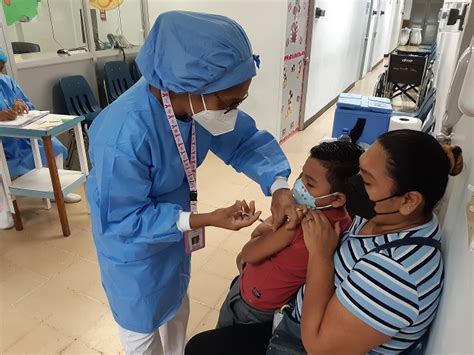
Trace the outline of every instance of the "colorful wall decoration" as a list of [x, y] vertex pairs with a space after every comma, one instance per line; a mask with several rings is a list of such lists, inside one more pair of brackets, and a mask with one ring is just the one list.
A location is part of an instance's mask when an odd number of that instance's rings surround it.
[[17, 22], [26, 18], [29, 20], [37, 16], [38, 0], [2, 0], [3, 9], [5, 14], [7, 25], [11, 25]]
[[303, 76], [306, 53], [306, 44], [308, 13], [308, 0], [288, 0], [286, 37], [285, 42], [285, 49], [283, 75], [283, 97], [281, 111], [280, 138], [281, 142], [285, 140], [298, 129], [299, 120], [301, 111], [303, 82]]
[[110, 10], [114, 9], [122, 4], [124, 0], [90, 0], [90, 5], [100, 10]]

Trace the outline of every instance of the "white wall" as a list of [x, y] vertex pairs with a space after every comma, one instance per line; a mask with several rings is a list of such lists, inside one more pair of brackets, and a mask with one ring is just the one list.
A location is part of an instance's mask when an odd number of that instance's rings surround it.
[[316, 0], [315, 6], [326, 10], [326, 16], [314, 20], [312, 38], [312, 43], [305, 114], [305, 121], [311, 118], [320, 110], [350, 85], [358, 80], [359, 70], [359, 60], [362, 49], [361, 45], [366, 29], [364, 20], [366, 16], [366, 0]]
[[240, 107], [254, 118], [259, 128], [267, 130], [274, 135], [278, 137], [281, 106], [282, 86], [281, 74], [283, 65], [284, 43], [286, 24], [287, 0], [218, 0], [212, 1], [190, 0], [150, 0], [149, 4], [150, 26], [152, 26], [157, 16], [161, 13], [172, 10], [184, 10], [213, 13], [228, 16], [237, 21], [245, 30], [252, 44], [253, 51], [260, 55], [261, 66], [252, 82], [248, 98]]
[[468, 234], [466, 218], [466, 208], [471, 194], [467, 188], [468, 184], [474, 185], [474, 171], [473, 167], [474, 161], [474, 118], [464, 116], [454, 130], [455, 137], [454, 144], [458, 144], [462, 147], [465, 167], [461, 175], [455, 177], [451, 177], [446, 198], [442, 207], [447, 209], [446, 216], [442, 222], [443, 230], [443, 251], [445, 266], [445, 283], [439, 310], [431, 331], [427, 354], [474, 354], [474, 348], [474, 251], [468, 251]]
[[[443, 250], [445, 266], [445, 284], [438, 314], [431, 331], [427, 354], [474, 354], [474, 251], [468, 251], [468, 231], [466, 217], [466, 209], [472, 194], [468, 189], [468, 184], [474, 185], [474, 117], [463, 116], [453, 131], [453, 144], [459, 144], [463, 150], [464, 169], [461, 175], [451, 178], [448, 187], [445, 197], [440, 205], [440, 216], [444, 234], [443, 238]], [[461, 42], [469, 42], [474, 34], [474, 12], [471, 11], [463, 34], [465, 41], [460, 38], [462, 34], [454, 32], [443, 33], [440, 37], [442, 43], [438, 42], [439, 73], [437, 83], [437, 106], [438, 112], [444, 112], [446, 105], [446, 100], [458, 100], [458, 97], [446, 97], [453, 74], [453, 68], [459, 56]], [[470, 97], [465, 100], [472, 100], [472, 92]], [[441, 120], [438, 116], [438, 125]]]

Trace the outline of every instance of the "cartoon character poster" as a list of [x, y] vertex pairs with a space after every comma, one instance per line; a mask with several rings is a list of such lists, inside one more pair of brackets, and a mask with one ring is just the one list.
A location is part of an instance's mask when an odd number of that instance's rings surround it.
[[286, 33], [284, 63], [282, 75], [282, 88], [283, 92], [281, 112], [281, 121], [280, 132], [282, 141], [298, 129], [301, 110], [303, 81], [306, 53], [305, 42], [308, 17], [307, 4], [307, 0], [288, 0], [287, 27]]

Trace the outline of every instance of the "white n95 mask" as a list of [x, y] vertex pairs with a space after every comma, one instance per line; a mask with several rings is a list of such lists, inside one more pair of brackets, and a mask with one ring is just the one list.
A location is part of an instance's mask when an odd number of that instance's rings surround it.
[[230, 111], [224, 110], [207, 110], [206, 104], [203, 96], [201, 93], [201, 99], [203, 104], [204, 110], [198, 113], [195, 113], [194, 110], [190, 95], [188, 95], [191, 110], [193, 114], [192, 118], [204, 128], [208, 131], [214, 136], [216, 136], [233, 131], [235, 127], [235, 125], [239, 111], [238, 109], [234, 109]]

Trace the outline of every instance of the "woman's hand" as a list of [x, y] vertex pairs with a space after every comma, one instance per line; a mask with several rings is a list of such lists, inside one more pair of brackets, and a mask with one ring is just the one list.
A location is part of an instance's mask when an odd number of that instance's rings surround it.
[[255, 206], [255, 202], [251, 201], [248, 205], [245, 200], [243, 201], [236, 201], [234, 205], [226, 208], [217, 209], [210, 214], [211, 225], [217, 227], [223, 228], [236, 231], [251, 225], [256, 221], [257, 221], [261, 214], [261, 211], [256, 211]]
[[9, 109], [7, 109], [0, 112], [0, 121], [11, 121], [16, 119], [17, 115], [16, 111]]
[[332, 259], [339, 242], [341, 231], [339, 222], [336, 223], [334, 228], [324, 214], [315, 210], [309, 210], [306, 214], [302, 221], [302, 226], [305, 244], [309, 253], [324, 258], [328, 258]]
[[28, 113], [29, 109], [29, 107], [21, 100], [16, 100], [13, 105], [12, 108], [12, 110], [16, 112], [19, 115], [26, 113]]
[[290, 189], [278, 189], [273, 193], [272, 198], [271, 209], [273, 220], [273, 230], [275, 231], [287, 221], [286, 228], [289, 230], [294, 229], [299, 223], [297, 216], [296, 209], [296, 203], [292, 193]]
[[12, 107], [12, 111], [13, 109], [19, 115], [26, 113], [28, 113], [29, 109], [29, 107], [21, 100], [16, 100], [13, 105]]

